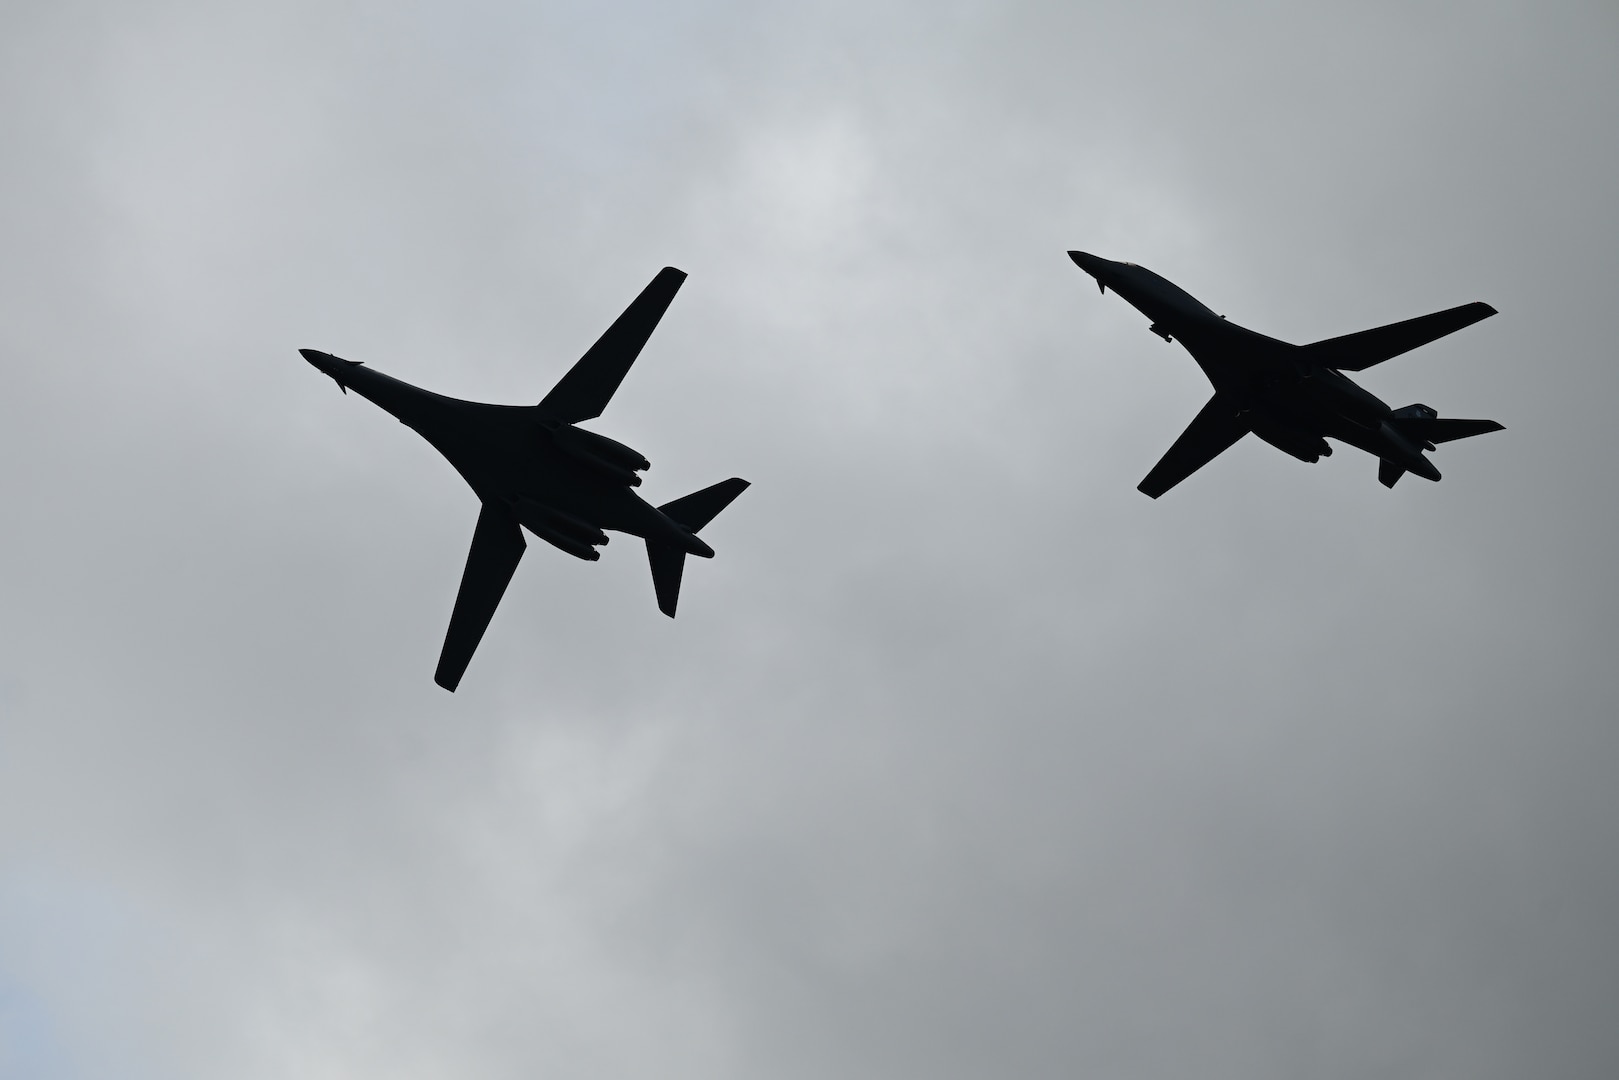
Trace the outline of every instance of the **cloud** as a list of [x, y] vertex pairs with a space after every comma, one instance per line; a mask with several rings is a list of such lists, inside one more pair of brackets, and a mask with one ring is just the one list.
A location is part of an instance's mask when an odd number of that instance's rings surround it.
[[[1619, 1055], [1601, 1007], [1614, 994], [1609, 924], [1614, 598], [1604, 283], [1613, 279], [1615, 154], [1599, 132], [1615, 78], [1612, 18], [1598, 6], [1293, 10], [1152, 5], [832, 5], [786, 13], [742, 8], [287, 5], [208, 9], [179, 1], [136, 11], [84, 4], [8, 12], [0, 132], [8, 142], [0, 473], [9, 511], [0, 590], [0, 1030], [34, 1073], [190, 1076], [984, 1076], [1605, 1075]], [[692, 275], [599, 429], [648, 453], [657, 500], [740, 474], [755, 484], [707, 533], [719, 557], [690, 567], [678, 622], [658, 615], [637, 545], [620, 540], [590, 566], [532, 548], [458, 695], [429, 681], [476, 512], [462, 481], [408, 430], [309, 371], [294, 350], [320, 346], [436, 390], [487, 401], [534, 402], [662, 264]], [[1208, 394], [1197, 368], [1066, 262], [1073, 246], [1148, 264], [1246, 326], [1305, 341], [1481, 298], [1503, 314], [1365, 377], [1381, 397], [1503, 420], [1506, 433], [1441, 451], [1445, 482], [1380, 488], [1370, 459], [1347, 451], [1312, 468], [1244, 443], [1158, 503], [1132, 490]]]

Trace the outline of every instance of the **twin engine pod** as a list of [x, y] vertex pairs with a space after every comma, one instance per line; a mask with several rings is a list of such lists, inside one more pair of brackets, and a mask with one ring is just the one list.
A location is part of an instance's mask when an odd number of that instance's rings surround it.
[[607, 437], [567, 424], [557, 424], [543, 429], [555, 447], [569, 457], [610, 479], [632, 487], [639, 486], [643, 480], [637, 473], [650, 468], [650, 463], [638, 452]]
[[594, 525], [542, 503], [521, 497], [512, 504], [512, 511], [518, 522], [539, 538], [576, 557], [588, 561], [597, 561], [601, 554], [596, 546], [608, 544], [609, 536]]
[[1256, 436], [1270, 445], [1300, 460], [1313, 464], [1321, 458], [1331, 456], [1332, 449], [1325, 439], [1317, 435], [1283, 424], [1261, 420], [1251, 428]]

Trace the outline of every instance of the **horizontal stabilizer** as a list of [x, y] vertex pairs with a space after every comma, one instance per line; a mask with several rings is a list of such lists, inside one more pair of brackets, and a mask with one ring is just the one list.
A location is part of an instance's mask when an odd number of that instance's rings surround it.
[[480, 512], [467, 562], [434, 679], [438, 685], [452, 692], [456, 689], [513, 575], [526, 546], [521, 529], [512, 513], [503, 505], [486, 502]]
[[1380, 483], [1386, 487], [1392, 489], [1400, 478], [1406, 471], [1404, 467], [1389, 459], [1380, 459], [1378, 478]]
[[1233, 445], [1251, 430], [1250, 425], [1228, 398], [1216, 393], [1137, 488], [1141, 492], [1156, 499]]
[[749, 486], [749, 481], [734, 477], [658, 507], [660, 511], [672, 520], [694, 533], [702, 529]]
[[1497, 431], [1504, 430], [1504, 425], [1491, 420], [1469, 419], [1435, 419], [1400, 422], [1399, 429], [1403, 432], [1408, 432], [1416, 437], [1435, 444], [1449, 442]]
[[1399, 433], [1420, 448], [1433, 449], [1439, 444], [1502, 430], [1504, 426], [1493, 420], [1449, 418], [1440, 418], [1434, 408], [1419, 403], [1393, 410], [1389, 421]]
[[[658, 507], [659, 511], [674, 522], [695, 534], [710, 522], [750, 485], [748, 481], [734, 477]], [[648, 539], [646, 543], [650, 568], [659, 610], [671, 618], [675, 617], [686, 551], [672, 545]]]
[[686, 278], [685, 272], [666, 266], [538, 404], [545, 416], [566, 423], [577, 423], [601, 415]]
[[1304, 359], [1323, 366], [1345, 371], [1360, 371], [1466, 327], [1498, 312], [1489, 305], [1480, 301], [1404, 321], [1302, 346]]

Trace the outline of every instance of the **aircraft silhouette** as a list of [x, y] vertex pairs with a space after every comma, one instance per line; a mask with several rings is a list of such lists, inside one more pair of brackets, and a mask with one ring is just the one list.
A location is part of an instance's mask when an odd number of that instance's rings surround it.
[[1069, 251], [1072, 261], [1095, 278], [1102, 293], [1110, 288], [1153, 321], [1149, 329], [1166, 341], [1179, 340], [1213, 383], [1215, 394], [1137, 488], [1156, 499], [1251, 432], [1287, 454], [1311, 463], [1331, 454], [1328, 436], [1378, 456], [1380, 483], [1391, 488], [1406, 471], [1436, 482], [1441, 475], [1423, 452], [1441, 443], [1504, 429], [1491, 420], [1440, 419], [1434, 409], [1418, 403], [1395, 410], [1344, 376], [1343, 371], [1358, 372], [1496, 314], [1492, 307], [1479, 301], [1421, 317], [1299, 347], [1232, 324], [1165, 278], [1133, 263], [1108, 260], [1084, 252]]
[[448, 691], [455, 691], [527, 546], [521, 528], [577, 558], [595, 561], [610, 529], [645, 539], [659, 610], [674, 617], [686, 554], [712, 558], [713, 549], [695, 535], [750, 485], [735, 477], [655, 508], [634, 492], [650, 463], [636, 450], [575, 425], [601, 415], [686, 277], [681, 270], [666, 266], [536, 406], [506, 406], [463, 401], [426, 391], [354, 362], [312, 349], [299, 349], [302, 356], [346, 391], [352, 389], [412, 428], [443, 454], [479, 496], [482, 506], [434, 680]]

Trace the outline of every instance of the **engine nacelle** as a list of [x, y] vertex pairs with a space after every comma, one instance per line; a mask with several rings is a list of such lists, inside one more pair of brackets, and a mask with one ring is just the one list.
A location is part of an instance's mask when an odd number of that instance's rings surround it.
[[640, 453], [607, 437], [570, 425], [560, 425], [549, 429], [550, 438], [558, 449], [574, 460], [616, 481], [632, 487], [640, 485], [642, 478], [635, 473], [649, 468], [650, 464]]
[[1254, 434], [1267, 443], [1288, 454], [1305, 462], [1314, 463], [1323, 457], [1331, 456], [1331, 446], [1320, 436], [1281, 424], [1260, 422], [1253, 425]]
[[536, 536], [577, 557], [589, 561], [599, 560], [600, 554], [594, 547], [607, 544], [609, 539], [606, 533], [594, 525], [542, 503], [528, 499], [518, 499], [512, 506], [514, 515], [520, 523]]

